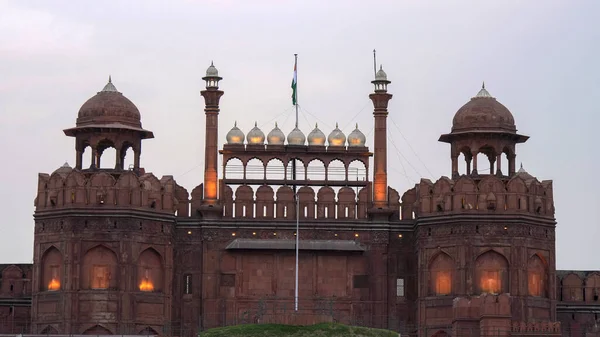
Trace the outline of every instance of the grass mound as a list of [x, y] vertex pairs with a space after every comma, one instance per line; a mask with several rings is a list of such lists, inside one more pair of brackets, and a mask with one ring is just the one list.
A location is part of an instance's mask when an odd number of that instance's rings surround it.
[[348, 326], [340, 324], [328, 323], [322, 323], [309, 326], [302, 326], [275, 324], [252, 324], [232, 326], [210, 329], [199, 334], [199, 337], [276, 337], [284, 336], [299, 337], [319, 336], [324, 337], [344, 337], [348, 336], [361, 337], [398, 337], [397, 333], [386, 330], [361, 327]]

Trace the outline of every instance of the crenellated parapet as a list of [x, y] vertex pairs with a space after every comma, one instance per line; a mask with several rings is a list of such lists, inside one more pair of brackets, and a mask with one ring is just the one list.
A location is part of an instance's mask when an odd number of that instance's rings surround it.
[[561, 336], [561, 326], [560, 322], [512, 322], [511, 329], [511, 335], [516, 336]]
[[182, 187], [176, 183], [172, 176], [163, 176], [160, 180], [151, 173], [138, 174], [133, 171], [96, 171], [72, 169], [65, 165], [50, 175], [43, 173], [39, 174], [37, 196], [35, 200], [36, 212], [43, 212], [67, 208], [122, 208], [144, 210], [163, 213], [187, 215], [189, 207], [188, 192]]
[[423, 178], [416, 187], [406, 192], [402, 198], [403, 217], [415, 217], [436, 216], [451, 213], [482, 213], [491, 214], [514, 213], [530, 214], [538, 216], [554, 217], [554, 210], [552, 180], [545, 180], [541, 182], [535, 178], [528, 175], [518, 174], [509, 179], [505, 179], [492, 175], [488, 175], [475, 179], [469, 176], [462, 176], [457, 179], [451, 179], [443, 177], [434, 182]]

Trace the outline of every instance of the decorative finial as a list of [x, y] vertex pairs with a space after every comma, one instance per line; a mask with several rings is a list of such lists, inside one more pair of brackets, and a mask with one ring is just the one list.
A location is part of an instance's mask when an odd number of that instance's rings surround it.
[[485, 82], [483, 82], [482, 85], [482, 87], [475, 97], [477, 97], [492, 98], [492, 97], [489, 92], [485, 89]]
[[336, 122], [336, 128], [338, 128], [338, 122]]
[[318, 123], [315, 123], [315, 128], [318, 128]]
[[278, 128], [278, 124], [279, 123], [275, 122], [275, 128]]
[[382, 64], [380, 64], [380, 70], [382, 70]]
[[358, 129], [358, 123], [356, 123], [355, 126], [356, 129]]
[[522, 171], [523, 167], [523, 163], [520, 164], [520, 168]]
[[255, 121], [255, 127], [257, 127], [257, 121]]
[[214, 66], [213, 60], [211, 60], [211, 66]]
[[102, 92], [118, 92], [118, 91], [114, 85], [112, 83], [112, 78], [110, 74], [109, 76], [108, 83], [105, 85], [101, 91]]
[[237, 121], [234, 121], [234, 127], [237, 127]]

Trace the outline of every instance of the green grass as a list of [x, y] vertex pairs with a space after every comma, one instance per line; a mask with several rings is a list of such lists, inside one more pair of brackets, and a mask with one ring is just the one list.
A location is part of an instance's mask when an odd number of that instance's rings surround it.
[[319, 324], [308, 326], [283, 325], [279, 324], [252, 324], [232, 326], [210, 329], [199, 334], [199, 337], [276, 337], [284, 336], [301, 337], [317, 336], [326, 337], [344, 337], [348, 336], [361, 337], [398, 337], [397, 333], [387, 330], [348, 326], [340, 324], [328, 323]]

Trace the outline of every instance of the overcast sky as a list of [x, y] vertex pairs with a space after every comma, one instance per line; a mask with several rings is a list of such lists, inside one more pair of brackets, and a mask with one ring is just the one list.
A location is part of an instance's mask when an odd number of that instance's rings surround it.
[[204, 119], [201, 78], [212, 59], [223, 77], [219, 139], [221, 143], [236, 119], [244, 133], [253, 127], [255, 119], [266, 134], [276, 120], [286, 135], [294, 126], [290, 94], [294, 52], [299, 54], [298, 73], [301, 129], [308, 134], [316, 121], [327, 135], [338, 123], [348, 135], [356, 122], [368, 137], [367, 143], [372, 149], [372, 105], [367, 95], [372, 91], [373, 48], [392, 82], [389, 122], [389, 184], [401, 193], [425, 177], [433, 180], [451, 173], [450, 145], [436, 141], [441, 133], [449, 133], [454, 113], [478, 91], [484, 79], [489, 92], [513, 112], [519, 132], [532, 137], [517, 148], [517, 164], [541, 180], [553, 179], [557, 222], [557, 269], [599, 269], [600, 208], [597, 145], [600, 83], [598, 1], [348, 1], [219, 0], [195, 1], [0, 1], [0, 134], [3, 184], [0, 190], [0, 263], [32, 262], [34, 200], [39, 172], [51, 173], [66, 161], [75, 164], [74, 139], [64, 136], [62, 129], [74, 126], [79, 107], [104, 86], [110, 73], [117, 88], [138, 106], [144, 128], [154, 131], [156, 138], [143, 143], [141, 165], [158, 176], [171, 175], [190, 192], [203, 178]]

